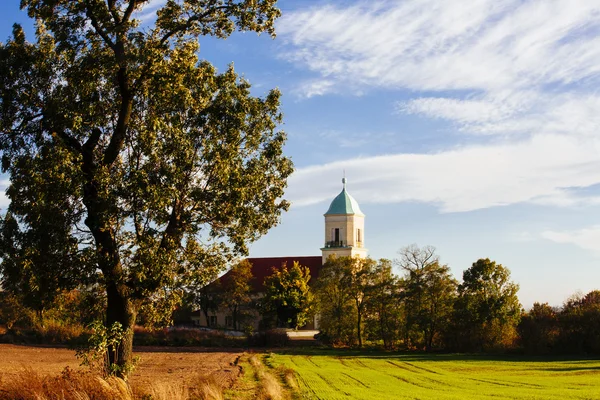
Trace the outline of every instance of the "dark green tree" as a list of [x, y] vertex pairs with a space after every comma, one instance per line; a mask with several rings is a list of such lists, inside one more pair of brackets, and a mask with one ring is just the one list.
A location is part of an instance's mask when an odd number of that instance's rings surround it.
[[381, 259], [377, 264], [374, 269], [371, 280], [372, 287], [370, 287], [367, 308], [367, 317], [365, 324], [370, 339], [383, 341], [385, 349], [393, 349], [398, 341], [402, 338], [402, 333], [404, 326], [404, 303], [402, 300], [402, 289], [398, 277], [393, 274], [392, 269], [392, 265], [389, 260]]
[[266, 311], [274, 311], [277, 316], [277, 325], [280, 327], [288, 327], [296, 329], [305, 325], [312, 314], [314, 303], [314, 298], [311, 290], [309, 284], [311, 278], [309, 269], [295, 261], [290, 268], [285, 263], [279, 268], [273, 268], [273, 273], [269, 276], [265, 278], [265, 296], [263, 300], [263, 306]]
[[522, 311], [522, 307], [517, 296], [519, 286], [510, 280], [510, 271], [502, 265], [488, 259], [480, 259], [463, 273], [463, 281], [458, 288], [458, 298], [455, 304], [454, 320], [456, 324], [455, 337], [461, 350], [479, 350], [504, 349], [512, 346], [516, 338], [516, 328], [519, 322]]
[[373, 279], [376, 263], [373, 259], [356, 257], [330, 257], [322, 268], [317, 282], [316, 289], [320, 307], [321, 317], [321, 330], [331, 337], [350, 345], [356, 337], [357, 346], [362, 347], [363, 343], [364, 322], [367, 312], [367, 306], [373, 286]]
[[456, 297], [457, 283], [447, 265], [440, 265], [438, 260], [425, 265], [421, 268], [408, 271], [402, 282], [404, 305], [407, 317], [407, 335], [410, 346], [424, 349], [430, 352], [436, 345], [443, 348], [442, 337], [443, 333], [448, 330], [452, 317]]
[[347, 345], [353, 343], [356, 337], [355, 327], [354, 308], [350, 287], [340, 284], [349, 272], [348, 267], [351, 263], [351, 259], [347, 257], [334, 258], [330, 257], [323, 266], [316, 281], [314, 290], [317, 303], [317, 310], [319, 318], [319, 328], [324, 337], [332, 342]]
[[554, 351], [559, 336], [558, 312], [546, 303], [541, 304], [535, 301], [532, 308], [529, 312], [523, 314], [518, 327], [520, 342], [525, 352], [529, 354], [548, 354]]
[[222, 303], [231, 313], [233, 329], [239, 330], [242, 326], [248, 316], [248, 312], [251, 307], [251, 296], [253, 275], [252, 272], [252, 265], [248, 260], [244, 259], [234, 265], [230, 271], [221, 279], [221, 286], [223, 290], [221, 299]]
[[[132, 330], [139, 308], [158, 291], [179, 284], [188, 271], [201, 271], [204, 254], [220, 254], [223, 264], [247, 250], [247, 245], [277, 223], [280, 213], [289, 207], [282, 198], [287, 178], [292, 172], [292, 162], [281, 153], [286, 136], [276, 128], [281, 121], [278, 91], [270, 91], [263, 99], [250, 96], [250, 85], [236, 74], [232, 67], [220, 75], [211, 64], [198, 58], [199, 39], [203, 34], [225, 39], [236, 30], [274, 33], [274, 22], [280, 13], [273, 0], [169, 0], [158, 10], [155, 25], [141, 27], [134, 15], [150, 0], [22, 0], [21, 5], [36, 22], [36, 41], [28, 42], [21, 27], [16, 24], [11, 38], [0, 46], [0, 146], [3, 171], [10, 173], [9, 210], [23, 231], [19, 252], [35, 252], [39, 245], [35, 232], [42, 226], [54, 229], [48, 253], [71, 260], [106, 290], [106, 326], [121, 325], [126, 333], [122, 342], [109, 352], [111, 363], [125, 368], [132, 358]], [[70, 276], [71, 263], [51, 262], [61, 270], [60, 276]], [[76, 260], [75, 253], [89, 249], [85, 262]], [[40, 212], [39, 206], [51, 208], [51, 213]]]
[[600, 354], [600, 290], [594, 290], [584, 295], [575, 295], [568, 299], [564, 304], [558, 315], [560, 331], [558, 341], [558, 347], [562, 352], [577, 353]]

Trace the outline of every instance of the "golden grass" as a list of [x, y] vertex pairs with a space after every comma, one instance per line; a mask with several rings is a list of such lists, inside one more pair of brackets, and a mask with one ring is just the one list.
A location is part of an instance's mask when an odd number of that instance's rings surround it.
[[277, 378], [269, 372], [255, 354], [248, 359], [253, 368], [258, 382], [257, 398], [263, 400], [283, 400], [289, 397], [287, 393]]
[[197, 380], [198, 386], [193, 392], [195, 398], [203, 400], [224, 400], [223, 387], [211, 376], [208, 377], [201, 377]]
[[186, 400], [190, 399], [189, 390], [185, 384], [179, 383], [173, 383], [159, 382], [161, 383], [152, 384], [149, 391], [146, 395], [149, 395], [152, 400]]
[[88, 373], [76, 373], [69, 369], [65, 369], [59, 377], [42, 376], [29, 368], [7, 381], [0, 382], [0, 400], [127, 400], [133, 400], [134, 396], [127, 382], [119, 378], [111, 377], [104, 379]]
[[223, 389], [213, 377], [199, 377], [195, 382], [195, 387], [191, 390], [182, 382], [159, 382], [151, 384], [150, 387], [134, 391], [126, 380], [114, 377], [102, 378], [88, 372], [75, 372], [67, 367], [60, 376], [54, 377], [40, 374], [30, 369], [26, 369], [7, 380], [0, 382], [0, 400], [135, 400], [140, 399], [163, 400], [224, 400]]
[[298, 391], [299, 387], [295, 371], [291, 368], [289, 368], [284, 365], [280, 365], [276, 370], [279, 375], [282, 376], [283, 380], [288, 387], [294, 391]]

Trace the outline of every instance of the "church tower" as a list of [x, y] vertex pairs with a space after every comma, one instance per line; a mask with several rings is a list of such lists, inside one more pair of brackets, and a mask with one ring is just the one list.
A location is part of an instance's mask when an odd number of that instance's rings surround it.
[[324, 215], [325, 219], [325, 244], [322, 249], [322, 259], [324, 264], [330, 255], [344, 256], [358, 256], [363, 258], [367, 256], [367, 250], [364, 246], [364, 215], [361, 211], [358, 204], [354, 198], [347, 193], [346, 188], [346, 178], [342, 179], [343, 189], [339, 195], [333, 200], [328, 210]]

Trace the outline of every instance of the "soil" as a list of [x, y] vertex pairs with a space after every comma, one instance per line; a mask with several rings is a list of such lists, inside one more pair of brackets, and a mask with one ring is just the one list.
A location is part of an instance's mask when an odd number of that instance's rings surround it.
[[[193, 387], [196, 380], [200, 377], [212, 377], [224, 388], [232, 388], [241, 372], [241, 368], [237, 364], [237, 360], [244, 354], [237, 349], [232, 350], [183, 347], [147, 347], [134, 348], [134, 356], [139, 356], [140, 360], [135, 370], [129, 378], [133, 387], [144, 388], [151, 384], [170, 383], [177, 381]], [[0, 380], [5, 380], [25, 369], [31, 369], [42, 375], [50, 375], [54, 376], [60, 374], [67, 366], [74, 370], [85, 370], [75, 356], [75, 350], [63, 347], [27, 346], [4, 344], [0, 344]]]

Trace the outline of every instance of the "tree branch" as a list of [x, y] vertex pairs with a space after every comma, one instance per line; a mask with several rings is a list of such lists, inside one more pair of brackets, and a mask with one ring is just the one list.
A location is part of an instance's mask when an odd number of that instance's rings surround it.
[[116, 52], [116, 48], [115, 44], [110, 38], [106, 31], [101, 28], [97, 19], [93, 14], [92, 9], [89, 3], [89, 0], [86, 0], [86, 15], [89, 19], [96, 32], [111, 49]]
[[160, 40], [160, 44], [164, 45], [170, 38], [179, 33], [184, 32], [192, 27], [195, 22], [198, 22], [207, 17], [211, 14], [219, 10], [231, 9], [233, 6], [218, 6], [211, 9], [202, 14], [192, 16], [184, 23], [170, 31], [165, 33]]

